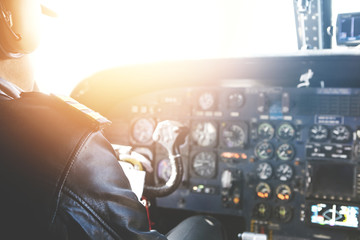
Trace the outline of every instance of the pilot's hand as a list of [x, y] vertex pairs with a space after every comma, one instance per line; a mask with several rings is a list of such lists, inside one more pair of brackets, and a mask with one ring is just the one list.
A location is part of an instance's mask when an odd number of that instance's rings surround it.
[[150, 160], [141, 154], [137, 153], [138, 152], [132, 151], [132, 146], [126, 146], [122, 145], [112, 144], [113, 147], [117, 156], [117, 157], [120, 161], [127, 162], [133, 165], [136, 170], [140, 170], [141, 171], [145, 170], [147, 172], [153, 172], [153, 168], [152, 168]]

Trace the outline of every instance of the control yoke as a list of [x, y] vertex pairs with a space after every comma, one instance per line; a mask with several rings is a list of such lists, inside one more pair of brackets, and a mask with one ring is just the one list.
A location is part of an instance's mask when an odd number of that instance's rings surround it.
[[184, 142], [188, 132], [188, 128], [184, 126], [180, 123], [175, 121], [166, 120], [159, 123], [158, 124], [153, 134], [153, 140], [163, 146], [167, 150], [169, 157], [171, 169], [171, 175], [168, 181], [162, 186], [152, 186], [144, 185], [144, 196], [149, 197], [163, 197], [168, 195], [175, 191], [181, 182], [183, 174], [183, 166], [180, 154], [179, 148]]

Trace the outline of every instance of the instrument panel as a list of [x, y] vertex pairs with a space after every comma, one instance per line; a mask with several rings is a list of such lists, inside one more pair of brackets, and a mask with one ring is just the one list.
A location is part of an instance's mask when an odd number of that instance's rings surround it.
[[111, 110], [109, 117], [114, 123], [105, 133], [112, 143], [131, 145], [138, 151], [151, 159], [155, 170], [151, 180], [155, 184], [162, 184], [170, 177], [171, 169], [165, 150], [153, 142], [151, 137], [157, 122], [164, 120], [178, 120], [189, 128], [189, 134], [181, 150], [185, 171], [181, 186], [170, 196], [156, 199], [156, 205], [165, 208], [188, 210], [212, 214], [218, 214], [241, 217], [245, 219], [247, 231], [266, 233], [274, 239], [351, 239], [359, 233], [360, 170], [359, 166], [360, 152], [360, 89], [340, 88], [292, 88], [270, 87], [265, 88], [217, 87], [194, 87], [171, 89], [146, 94], [123, 101]]

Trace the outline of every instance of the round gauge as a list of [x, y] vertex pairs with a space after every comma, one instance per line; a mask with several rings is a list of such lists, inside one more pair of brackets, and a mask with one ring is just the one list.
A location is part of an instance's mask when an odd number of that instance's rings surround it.
[[157, 174], [158, 178], [166, 182], [168, 181], [171, 175], [172, 169], [170, 164], [170, 160], [166, 158], [167, 159], [162, 159], [158, 164], [157, 170]]
[[281, 181], [288, 181], [292, 178], [293, 174], [293, 170], [291, 166], [288, 164], [282, 164], [278, 166], [276, 170], [276, 177]]
[[271, 213], [271, 208], [265, 203], [259, 203], [254, 207], [253, 212], [254, 217], [260, 219], [264, 219], [264, 220], [269, 218]]
[[274, 128], [271, 124], [264, 122], [259, 125], [257, 131], [258, 137], [263, 140], [268, 140], [272, 139], [275, 133], [275, 129]]
[[210, 178], [214, 176], [216, 171], [216, 156], [214, 153], [210, 152], [201, 152], [197, 154], [196, 154], [193, 159], [193, 169], [196, 174], [201, 177], [208, 178]]
[[356, 159], [359, 159], [360, 157], [360, 142], [356, 142], [354, 146], [353, 147], [353, 154]]
[[280, 185], [276, 188], [276, 195], [278, 199], [283, 200], [289, 200], [291, 197], [291, 193], [292, 195], [291, 189], [288, 185], [282, 184]]
[[198, 145], [204, 147], [215, 145], [217, 138], [217, 133], [216, 128], [214, 124], [210, 122], [201, 122], [194, 124], [192, 127], [192, 138], [196, 143]]
[[261, 141], [263, 142], [258, 143], [255, 148], [255, 154], [259, 160], [267, 160], [273, 157], [274, 149], [271, 143], [266, 141]]
[[231, 108], [238, 108], [242, 107], [245, 101], [245, 100], [244, 96], [240, 93], [233, 93], [228, 96], [228, 107]]
[[351, 133], [350, 129], [346, 126], [342, 125], [338, 125], [333, 128], [331, 132], [331, 139], [333, 142], [337, 142], [341, 143], [350, 141], [351, 137]]
[[258, 197], [261, 198], [266, 199], [270, 197], [271, 192], [271, 188], [268, 184], [264, 182], [260, 182], [256, 187], [256, 190], [255, 188]]
[[286, 206], [276, 206], [274, 209], [274, 217], [281, 222], [283, 222], [283, 223], [287, 222], [291, 219], [292, 215], [292, 211], [291, 211], [290, 207]]
[[233, 124], [226, 126], [223, 130], [223, 141], [226, 147], [230, 148], [237, 147], [243, 147], [246, 142], [246, 137], [247, 139], [246, 133], [242, 126], [241, 126], [237, 124]]
[[328, 130], [326, 126], [322, 125], [314, 125], [310, 127], [309, 132], [309, 136], [311, 140], [320, 142], [325, 141], [328, 137]]
[[291, 144], [285, 143], [283, 144], [282, 144], [278, 147], [276, 152], [277, 154], [277, 156], [280, 160], [285, 161], [291, 160], [295, 155], [295, 151], [293, 146]]
[[272, 166], [268, 163], [264, 162], [260, 162], [262, 163], [259, 163], [256, 169], [256, 173], [259, 179], [264, 180], [266, 180], [270, 178], [272, 174], [273, 170], [272, 171]]
[[152, 141], [152, 137], [155, 127], [155, 122], [150, 119], [145, 118], [141, 118], [137, 120], [136, 120], [132, 126], [132, 134], [131, 132], [132, 137], [137, 143], [144, 144], [148, 143]]
[[277, 131], [277, 134], [280, 139], [284, 140], [288, 140], [292, 139], [295, 135], [296, 132], [294, 127], [289, 123], [282, 123], [279, 127]]
[[209, 92], [205, 92], [201, 94], [200, 94], [198, 99], [198, 103], [201, 110], [209, 110], [214, 106], [215, 102], [215, 97], [213, 93]]

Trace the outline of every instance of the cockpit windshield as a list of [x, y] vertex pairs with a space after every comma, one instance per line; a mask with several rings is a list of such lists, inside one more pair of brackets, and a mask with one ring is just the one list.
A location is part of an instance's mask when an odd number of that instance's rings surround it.
[[266, 1], [260, 0], [242, 1], [236, 0], [183, 0], [179, 1], [157, 0], [151, 1], [147, 0], [121, 1], [116, 0], [96, 1], [80, 0], [82, 1], [49, 1], [51, 6], [58, 12], [58, 17], [54, 19], [45, 19], [42, 46], [37, 50], [38, 66], [37, 73], [40, 87], [45, 91], [63, 90], [70, 91], [74, 84], [88, 75], [105, 68], [128, 64], [173, 60], [235, 57], [252, 55], [275, 54], [293, 52], [297, 50], [297, 44], [293, 2], [288, 0]]
[[[329, 23], [322, 26], [315, 22], [304, 27], [308, 32], [321, 30], [329, 40], [328, 44], [317, 46], [311, 43], [314, 39], [319, 40], [318, 36], [309, 34], [305, 37], [310, 41], [307, 48], [318, 49], [325, 48], [340, 49], [349, 48], [344, 46], [338, 47], [336, 43], [336, 22], [338, 14], [343, 13], [360, 11], [360, 2], [353, 0], [337, 0], [327, 1], [275, 0], [271, 1], [255, 0], [171, 0], [148, 0], [120, 1], [116, 0], [96, 1], [81, 0], [77, 1], [61, 1], [47, 0], [47, 5], [51, 6], [58, 14], [57, 18], [44, 20], [44, 34], [42, 43], [36, 54], [36, 74], [41, 90], [46, 91], [58, 91], [68, 93], [78, 81], [102, 69], [123, 65], [174, 60], [214, 58], [230, 58], [248, 56], [292, 54], [302, 48], [301, 41], [301, 22], [296, 5], [310, 3], [309, 13], [305, 18], [314, 19], [319, 15], [322, 21], [328, 18]], [[331, 10], [318, 8], [320, 3], [327, 7]], [[328, 33], [334, 35], [329, 38]]]

